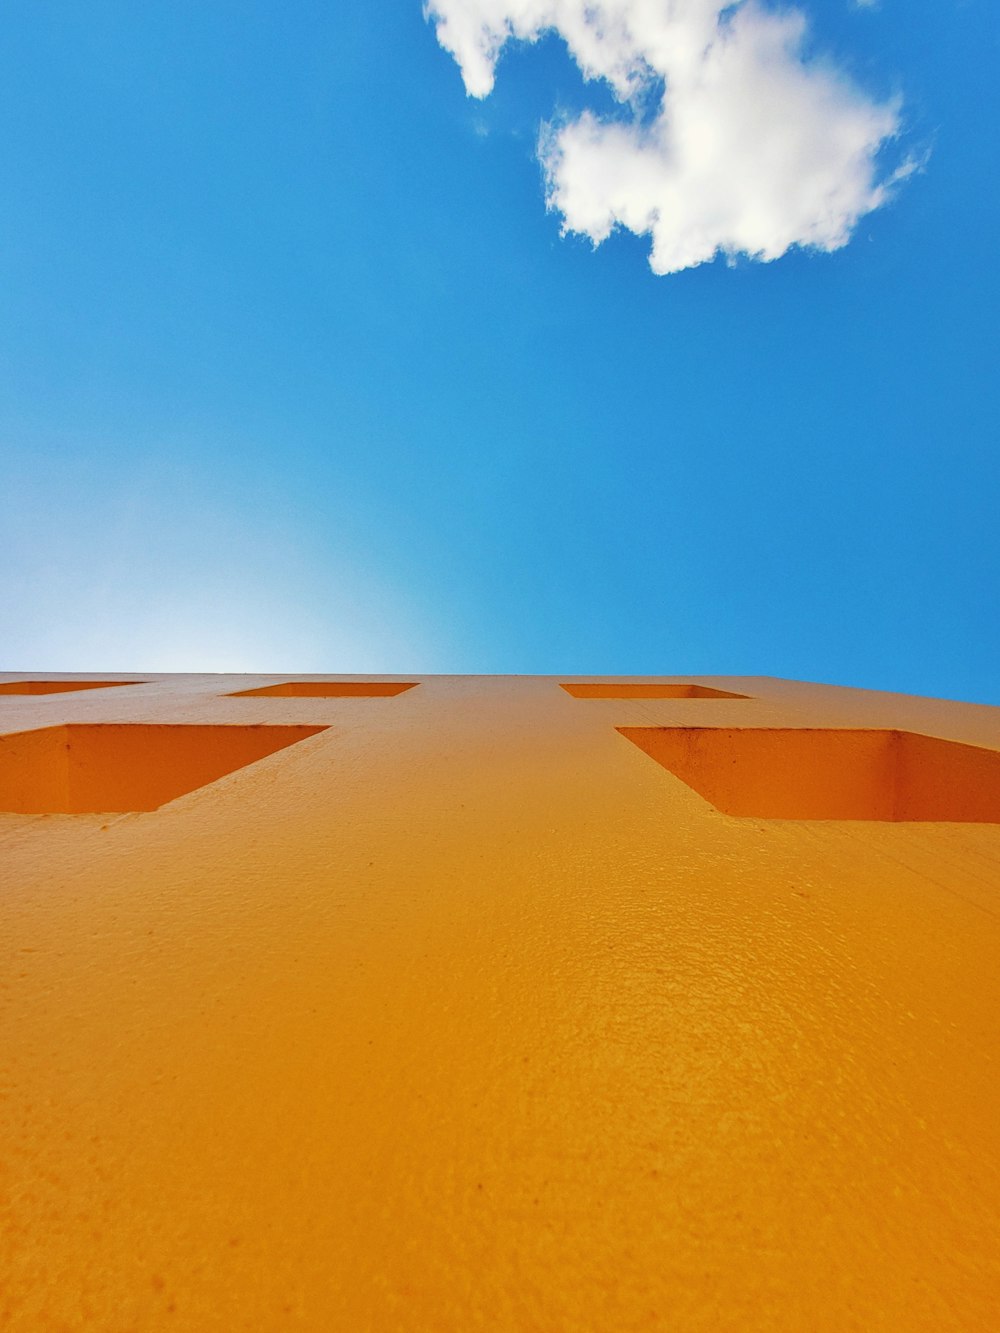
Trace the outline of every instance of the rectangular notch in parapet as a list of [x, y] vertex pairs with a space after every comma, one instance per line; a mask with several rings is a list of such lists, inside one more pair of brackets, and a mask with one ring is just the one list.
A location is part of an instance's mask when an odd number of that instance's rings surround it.
[[0, 811], [27, 814], [66, 813], [114, 813], [151, 811], [180, 796], [207, 785], [327, 729], [315, 726], [257, 726], [158, 724], [71, 724], [0, 736]]
[[394, 697], [415, 687], [416, 682], [361, 681], [292, 681], [274, 685], [235, 692], [227, 697], [351, 698]]
[[828, 820], [1000, 822], [1000, 752], [903, 731], [870, 729], [738, 729], [679, 727], [621, 728], [617, 730], [724, 814], [777, 819]]
[[23, 681], [0, 683], [0, 695], [43, 695], [141, 684], [146, 682], [134, 681], [72, 681], [29, 680]]
[[596, 681], [579, 683], [562, 683], [561, 688], [575, 698], [596, 699], [747, 699], [749, 696], [688, 682], [674, 683]]

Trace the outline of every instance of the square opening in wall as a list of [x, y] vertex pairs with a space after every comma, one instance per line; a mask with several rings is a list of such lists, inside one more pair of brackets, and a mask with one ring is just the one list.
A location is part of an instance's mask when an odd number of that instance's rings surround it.
[[28, 680], [0, 683], [0, 695], [42, 695], [143, 684], [147, 682], [133, 681], [74, 681]]
[[873, 729], [795, 729], [662, 727], [643, 728], [623, 727], [617, 730], [724, 814], [779, 819], [832, 820], [1000, 822], [1000, 752], [905, 731]]
[[244, 698], [269, 697], [313, 698], [359, 698], [394, 697], [415, 687], [417, 682], [360, 681], [291, 681], [274, 685], [235, 692], [226, 697]]
[[0, 736], [0, 811], [19, 813], [115, 813], [149, 811], [327, 729], [314, 726], [264, 726], [123, 724], [119, 725], [66, 725]]
[[561, 688], [575, 698], [588, 699], [746, 699], [750, 696], [687, 682], [660, 683], [629, 681], [616, 682], [599, 681], [562, 683]]

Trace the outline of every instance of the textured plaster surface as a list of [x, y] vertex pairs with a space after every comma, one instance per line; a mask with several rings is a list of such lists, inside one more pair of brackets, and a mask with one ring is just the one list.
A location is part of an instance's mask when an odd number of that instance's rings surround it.
[[148, 677], [136, 686], [0, 698], [0, 734], [85, 722], [314, 726], [328, 729], [145, 814], [0, 814], [0, 939], [3, 943], [0, 1237], [0, 1327], [6, 1330], [567, 1330], [995, 1330], [1000, 1302], [1000, 1080], [997, 1069], [1000, 960], [1000, 825], [769, 820], [725, 816], [622, 736], [616, 727], [889, 727], [1000, 749], [1000, 710], [762, 679], [699, 678], [748, 699], [573, 699], [554, 678], [425, 678], [396, 698], [226, 697], [290, 677]]

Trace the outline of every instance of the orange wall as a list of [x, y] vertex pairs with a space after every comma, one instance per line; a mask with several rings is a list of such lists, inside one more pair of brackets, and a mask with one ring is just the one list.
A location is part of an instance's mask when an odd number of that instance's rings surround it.
[[294, 678], [147, 677], [137, 685], [0, 696], [0, 735], [104, 725], [323, 728], [149, 813], [0, 813], [0, 934], [7, 956], [1, 994], [0, 1328], [4, 1330], [493, 1330], [994, 1330], [1000, 1321], [999, 823], [771, 818], [722, 814], [617, 728], [903, 730], [974, 748], [988, 782], [1000, 744], [1000, 710], [764, 679], [686, 677], [724, 697], [575, 697], [550, 678], [425, 678], [394, 697], [230, 696]]

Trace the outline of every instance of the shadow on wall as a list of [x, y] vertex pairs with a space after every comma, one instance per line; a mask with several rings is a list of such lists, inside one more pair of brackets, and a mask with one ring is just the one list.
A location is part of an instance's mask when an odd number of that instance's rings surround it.
[[872, 729], [794, 729], [674, 727], [621, 727], [619, 732], [702, 796], [723, 814], [761, 818], [831, 820], [1000, 822], [1000, 752], [903, 731]]

